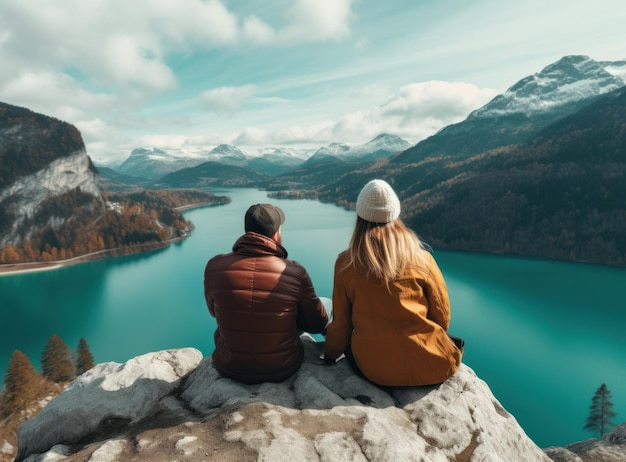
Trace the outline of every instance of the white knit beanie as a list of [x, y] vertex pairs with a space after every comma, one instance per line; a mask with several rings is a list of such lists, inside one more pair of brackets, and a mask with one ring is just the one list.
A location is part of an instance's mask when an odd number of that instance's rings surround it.
[[388, 223], [399, 217], [401, 209], [400, 202], [394, 191], [388, 183], [383, 180], [377, 179], [370, 181], [363, 187], [358, 196], [356, 206], [357, 215], [367, 221], [377, 223]]

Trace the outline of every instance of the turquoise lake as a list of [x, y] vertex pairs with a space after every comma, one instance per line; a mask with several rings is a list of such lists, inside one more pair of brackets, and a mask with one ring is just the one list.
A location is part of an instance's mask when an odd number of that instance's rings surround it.
[[[203, 297], [203, 271], [206, 261], [215, 254], [229, 252], [236, 238], [243, 233], [243, 215], [249, 204], [272, 201], [284, 210], [288, 219], [283, 227], [283, 242], [291, 257], [308, 268], [319, 295], [331, 297], [333, 265], [337, 254], [348, 245], [356, 214], [329, 204], [303, 200], [269, 200], [261, 190], [213, 190], [233, 197], [230, 205], [193, 209], [184, 213], [197, 227], [188, 239], [160, 251], [95, 261], [48, 271], [0, 276], [0, 369], [3, 378], [11, 354], [16, 348], [27, 354], [38, 370], [41, 354], [50, 335], [59, 334], [72, 350], [77, 347], [80, 337], [85, 337], [97, 362], [122, 362], [134, 356], [157, 350], [193, 346], [209, 356], [213, 348], [212, 340], [215, 323], [206, 308]], [[597, 436], [583, 429], [594, 392], [604, 382], [612, 393], [616, 423], [626, 422], [626, 362], [626, 271], [598, 266], [440, 251], [433, 251], [446, 279], [452, 304], [451, 333], [466, 338], [464, 361], [488, 384], [496, 397], [540, 447], [564, 444]]]

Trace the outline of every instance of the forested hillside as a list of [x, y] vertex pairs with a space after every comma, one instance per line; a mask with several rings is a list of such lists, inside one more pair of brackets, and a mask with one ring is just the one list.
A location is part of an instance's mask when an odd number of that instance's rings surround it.
[[18, 245], [10, 245], [0, 250], [0, 264], [10, 264], [28, 262], [46, 262], [70, 259], [84, 255], [103, 253], [107, 255], [119, 255], [162, 247], [172, 240], [185, 237], [194, 226], [175, 208], [193, 205], [215, 205], [230, 202], [229, 198], [199, 191], [168, 190], [156, 191], [145, 190], [126, 193], [104, 193], [103, 197], [108, 205], [105, 211], [95, 208], [91, 211], [77, 212], [76, 205], [82, 200], [94, 200], [92, 196], [85, 197], [78, 191], [59, 197], [51, 198], [47, 204], [43, 204], [41, 214], [54, 214], [55, 217], [66, 218], [58, 227], [39, 227], [34, 223], [32, 237], [23, 241]]
[[626, 175], [626, 89], [621, 89], [576, 113], [550, 126], [528, 143], [486, 152], [460, 163], [449, 162], [445, 164], [449, 174], [447, 180], [417, 191], [410, 186], [403, 188], [408, 223], [435, 246], [474, 251], [541, 256], [565, 260], [584, 261], [626, 266], [626, 197], [624, 190]]
[[626, 89], [622, 88], [597, 99], [573, 114], [554, 122], [523, 143], [503, 146], [471, 155], [437, 154], [427, 155], [428, 150], [422, 152], [423, 156], [407, 162], [406, 154], [353, 171], [317, 192], [318, 199], [353, 207], [359, 190], [370, 178], [383, 178], [390, 182], [399, 194], [403, 205], [403, 219], [428, 243], [438, 248], [528, 256], [626, 266], [626, 195], [623, 191], [626, 184]]
[[212, 186], [235, 187], [259, 187], [271, 177], [264, 174], [253, 171], [244, 167], [230, 165], [209, 161], [194, 167], [184, 168], [172, 173], [166, 175], [152, 183], [153, 187], [164, 188], [204, 188]]

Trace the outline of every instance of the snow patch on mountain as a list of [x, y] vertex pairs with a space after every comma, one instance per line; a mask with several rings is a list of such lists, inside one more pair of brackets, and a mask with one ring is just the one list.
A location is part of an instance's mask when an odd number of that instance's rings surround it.
[[277, 161], [283, 159], [291, 159], [295, 161], [304, 161], [310, 157], [314, 153], [314, 149], [298, 149], [283, 147], [268, 147], [264, 148], [259, 148], [256, 152], [258, 157], [263, 158], [269, 161]]
[[245, 162], [251, 157], [239, 148], [235, 146], [226, 144], [221, 144], [212, 149], [207, 155], [208, 160], [217, 161], [224, 160], [237, 161], [241, 161]]
[[612, 62], [599, 62], [585, 56], [566, 56], [555, 63], [551, 64], [538, 73], [524, 78], [511, 87], [503, 94], [497, 96], [489, 103], [471, 114], [468, 118], [495, 117], [516, 114], [531, 116], [547, 112], [610, 92], [626, 85], [626, 61]]
[[327, 156], [333, 156], [344, 160], [355, 161], [373, 160], [379, 157], [386, 157], [403, 151], [411, 147], [411, 144], [398, 136], [386, 134], [381, 134], [376, 137], [365, 144], [353, 145], [334, 143], [319, 149], [313, 156], [320, 158]]
[[116, 170], [121, 173], [147, 178], [159, 178], [169, 173], [188, 167], [194, 167], [209, 161], [229, 165], [248, 168], [267, 174], [278, 174], [290, 168], [297, 166], [314, 157], [318, 159], [330, 156], [335, 157], [348, 161], [367, 161], [382, 157], [386, 157], [405, 150], [412, 146], [408, 142], [395, 135], [381, 134], [364, 144], [352, 145], [341, 143], [332, 143], [316, 150], [275, 147], [263, 148], [248, 152], [234, 145], [224, 144], [219, 145], [210, 150], [199, 148], [160, 149], [155, 147], [149, 148], [137, 148], [133, 150], [127, 160]]
[[626, 61], [623, 62], [611, 63], [604, 69], [609, 73], [617, 78], [621, 78], [626, 86]]

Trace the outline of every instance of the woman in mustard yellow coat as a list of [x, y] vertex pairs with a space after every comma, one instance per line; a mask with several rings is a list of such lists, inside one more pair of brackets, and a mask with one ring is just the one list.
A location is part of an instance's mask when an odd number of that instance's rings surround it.
[[372, 180], [364, 186], [357, 199], [357, 220], [349, 248], [339, 255], [335, 264], [333, 295], [333, 320], [327, 331], [324, 360], [331, 365], [343, 352], [365, 377], [376, 384], [387, 386], [415, 386], [441, 383], [455, 373], [461, 363], [462, 353], [448, 336], [450, 317], [450, 304], [446, 285], [442, 274], [434, 259], [414, 233], [406, 227], [400, 219], [400, 201], [390, 185], [382, 180]]

